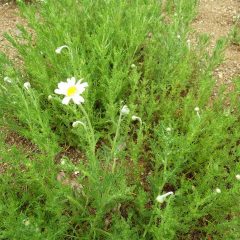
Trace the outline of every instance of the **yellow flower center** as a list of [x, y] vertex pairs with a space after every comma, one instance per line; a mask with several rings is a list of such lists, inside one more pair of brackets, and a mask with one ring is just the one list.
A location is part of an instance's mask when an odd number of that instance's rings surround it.
[[67, 96], [70, 97], [76, 93], [77, 91], [77, 90], [76, 86], [72, 86], [68, 88], [67, 92]]

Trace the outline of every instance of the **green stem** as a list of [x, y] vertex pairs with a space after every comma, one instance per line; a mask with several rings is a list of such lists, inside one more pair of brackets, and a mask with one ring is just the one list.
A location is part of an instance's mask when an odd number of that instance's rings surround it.
[[95, 152], [96, 142], [95, 137], [94, 130], [92, 126], [91, 122], [87, 113], [82, 105], [80, 103], [80, 108], [86, 118], [89, 130], [90, 130], [91, 139], [89, 143], [91, 146], [91, 150], [94, 157], [95, 157]]
[[119, 119], [118, 121], [116, 133], [114, 139], [112, 148], [111, 153], [111, 159], [113, 159], [112, 173], [114, 173], [116, 164], [116, 158], [114, 157], [116, 149], [116, 144], [119, 134], [120, 128], [122, 117], [122, 113], [120, 113]]
[[151, 215], [151, 217], [149, 221], [149, 223], [145, 229], [144, 234], [143, 232], [143, 237], [144, 239], [148, 231], [150, 226], [151, 226], [153, 219], [153, 215]]

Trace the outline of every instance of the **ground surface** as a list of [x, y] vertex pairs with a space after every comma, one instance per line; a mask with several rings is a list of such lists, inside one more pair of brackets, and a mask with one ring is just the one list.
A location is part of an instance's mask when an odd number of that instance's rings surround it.
[[[200, 0], [199, 12], [198, 16], [193, 24], [193, 28], [195, 29], [197, 33], [205, 33], [209, 35], [211, 40], [210, 48], [214, 48], [217, 40], [222, 37], [228, 36], [232, 29], [234, 24], [239, 17], [240, 11], [240, 0]], [[215, 73], [217, 82], [217, 85], [224, 84], [230, 85], [231, 88], [233, 78], [240, 74], [240, 47], [232, 44], [228, 46], [225, 52], [225, 59], [223, 63], [217, 68]]]
[[[210, 35], [211, 41], [210, 48], [214, 48], [217, 40], [221, 37], [227, 36], [232, 29], [234, 23], [239, 16], [240, 12], [240, 0], [200, 0], [199, 5], [199, 12], [197, 17], [192, 26], [199, 34], [205, 33]], [[23, 20], [19, 17], [17, 9], [15, 3], [4, 3], [5, 1], [0, 1], [0, 51], [4, 52], [12, 58], [17, 58], [16, 52], [5, 39], [3, 35], [6, 31], [14, 35], [18, 35], [19, 33], [16, 27], [17, 24], [22, 24]], [[236, 76], [240, 74], [240, 47], [235, 45], [230, 45], [225, 52], [225, 60], [216, 70], [215, 75], [216, 73], [217, 84], [226, 84], [231, 85], [232, 79]]]
[[11, 46], [5, 38], [3, 33], [9, 33], [15, 36], [19, 34], [19, 32], [17, 29], [17, 24], [21, 24], [24, 22], [19, 15], [16, 5], [13, 3], [3, 3], [5, 2], [0, 0], [0, 51], [4, 52], [5, 53], [12, 59], [18, 58], [16, 52]]

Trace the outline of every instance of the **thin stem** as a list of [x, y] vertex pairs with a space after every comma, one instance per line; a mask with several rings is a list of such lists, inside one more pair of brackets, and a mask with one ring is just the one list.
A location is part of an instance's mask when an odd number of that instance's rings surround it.
[[95, 137], [94, 130], [92, 126], [91, 122], [87, 113], [82, 105], [80, 103], [80, 108], [87, 120], [89, 131], [90, 129], [91, 140], [89, 144], [90, 144], [92, 149], [91, 150], [93, 154], [94, 158], [95, 156], [95, 150], [96, 142]]
[[197, 110], [197, 115], [200, 120], [201, 117], [198, 111]]
[[[74, 63], [75, 63], [74, 59], [73, 52], [70, 48], [68, 48], [70, 55], [71, 65], [72, 63], [73, 69], [74, 67]], [[74, 70], [75, 70], [75, 69], [74, 68]]]
[[116, 159], [114, 155], [115, 155], [116, 145], [117, 140], [119, 135], [120, 128], [122, 117], [122, 113], [120, 112], [119, 120], [118, 121], [116, 133], [114, 139], [112, 148], [111, 153], [111, 159], [113, 159], [112, 173], [113, 172], [114, 174], [116, 163]]
[[145, 229], [144, 234], [143, 232], [143, 237], [144, 239], [148, 231], [150, 226], [151, 226], [153, 219], [153, 215], [151, 215], [151, 217], [149, 221], [149, 223]]

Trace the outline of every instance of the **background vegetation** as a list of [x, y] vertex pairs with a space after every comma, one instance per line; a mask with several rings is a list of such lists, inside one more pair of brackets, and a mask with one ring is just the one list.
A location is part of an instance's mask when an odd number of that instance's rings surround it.
[[[28, 5], [18, 1], [23, 15], [29, 23], [28, 29], [19, 25], [21, 33], [17, 39], [5, 35], [18, 51], [23, 64], [12, 63], [5, 55], [0, 54], [0, 96], [2, 136], [0, 141], [1, 165], [5, 167], [0, 176], [0, 239], [189, 239], [240, 239], [239, 202], [240, 181], [235, 178], [240, 171], [239, 156], [240, 109], [239, 104], [239, 79], [235, 79], [235, 90], [228, 94], [222, 86], [213, 98], [215, 82], [211, 72], [222, 61], [222, 52], [229, 39], [220, 39], [211, 55], [207, 52], [208, 36], [201, 36], [196, 40], [192, 39], [190, 24], [197, 10], [197, 1], [177, 1], [169, 0], [164, 4], [155, 0], [114, 1], [108, 0], [64, 0], [44, 2]], [[97, 142], [94, 156], [88, 141], [89, 134], [81, 125], [73, 129], [72, 124], [75, 120], [87, 121], [79, 107], [73, 104], [62, 105], [60, 97], [54, 93], [58, 83], [72, 76], [83, 79], [90, 85], [83, 95], [85, 100], [83, 105], [93, 126]], [[7, 145], [4, 129], [16, 133], [31, 142], [30, 151]], [[123, 118], [119, 129], [117, 124], [120, 112], [125, 103], [131, 112]], [[156, 196], [170, 191], [175, 192], [161, 204], [156, 201]], [[66, 44], [69, 48], [58, 54], [54, 50]], [[140, 117], [143, 123], [132, 121], [132, 114]], [[119, 133], [114, 149], [114, 136], [118, 128]], [[29, 81], [32, 87], [28, 90], [22, 85]], [[115, 172], [111, 171], [115, 158], [116, 164]], [[11, 82], [6, 81], [7, 76]]]

